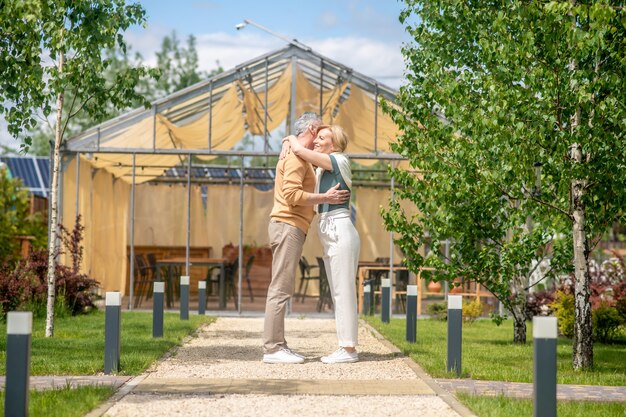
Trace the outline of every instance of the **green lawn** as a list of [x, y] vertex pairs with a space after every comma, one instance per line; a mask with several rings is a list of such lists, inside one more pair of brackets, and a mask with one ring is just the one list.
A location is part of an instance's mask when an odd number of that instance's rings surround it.
[[[460, 401], [464, 404], [480, 417], [502, 417], [506, 416], [525, 417], [533, 417], [533, 400], [508, 398], [503, 396], [495, 397], [491, 397], [475, 396], [462, 393], [457, 395]], [[557, 416], [563, 417], [599, 416], [604, 417], [622, 417], [626, 416], [626, 407], [624, 403], [573, 402], [569, 401], [559, 401], [557, 404]]]
[[[94, 375], [104, 371], [104, 350], [105, 316], [103, 310], [86, 315], [55, 319], [55, 329], [53, 338], [45, 338], [45, 319], [37, 319], [33, 321], [33, 329], [31, 359], [31, 375]], [[164, 318], [164, 338], [152, 338], [152, 314], [141, 312], [133, 312], [123, 311], [121, 323], [121, 340], [120, 375], [138, 375], [169, 350], [178, 344], [188, 335], [193, 332], [202, 324], [214, 321], [211, 317], [191, 315], [188, 321], [181, 321], [178, 313], [165, 313]], [[0, 323], [0, 332], [4, 335], [0, 339], [0, 374], [4, 375], [6, 371], [6, 323]]]
[[[50, 416], [61, 417], [76, 417], [83, 416], [113, 394], [114, 390], [112, 386], [85, 386], [72, 389], [68, 387], [58, 389], [42, 391], [31, 391], [29, 395], [29, 411], [28, 415], [31, 417], [46, 417]], [[0, 417], [5, 416], [4, 405], [5, 398], [4, 391], [0, 391], [0, 400], [3, 404], [0, 408]]]
[[[507, 320], [499, 327], [489, 320], [481, 320], [469, 325], [465, 324], [463, 328], [462, 351], [462, 377], [480, 380], [489, 380], [533, 383], [533, 358], [532, 325], [528, 324], [528, 341], [526, 345], [517, 345], [512, 342], [513, 336], [512, 321]], [[446, 372], [447, 344], [447, 323], [439, 320], [417, 320], [417, 342], [413, 344], [405, 341], [405, 319], [392, 319], [390, 324], [383, 324], [378, 316], [363, 317], [386, 338], [423, 367], [432, 376], [438, 378], [455, 378], [455, 374]], [[572, 340], [559, 338], [557, 348], [557, 383], [565, 384], [606, 385], [619, 386], [624, 385], [626, 378], [626, 344], [607, 345], [596, 343], [594, 347], [594, 370], [582, 372], [572, 370], [571, 364], [572, 352]]]

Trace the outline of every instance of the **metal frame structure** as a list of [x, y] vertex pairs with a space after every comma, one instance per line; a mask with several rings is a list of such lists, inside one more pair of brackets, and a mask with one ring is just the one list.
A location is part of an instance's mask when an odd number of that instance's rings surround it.
[[[192, 157], [197, 155], [230, 156], [240, 160], [238, 168], [245, 172], [244, 158], [259, 156], [276, 156], [278, 152], [270, 152], [268, 143], [267, 110], [264, 116], [264, 145], [261, 151], [214, 150], [212, 139], [212, 107], [225, 93], [234, 82], [242, 82], [256, 93], [266, 91], [276, 82], [288, 66], [296, 64], [311, 84], [320, 90], [319, 111], [321, 115], [327, 104], [323, 102], [323, 91], [331, 89], [346, 81], [373, 95], [375, 106], [373, 149], [372, 153], [349, 154], [350, 159], [404, 160], [400, 155], [384, 152], [378, 149], [377, 127], [378, 119], [378, 97], [382, 96], [391, 102], [395, 101], [395, 90], [340, 63], [319, 54], [304, 45], [291, 43], [282, 48], [241, 64], [232, 69], [218, 74], [206, 80], [157, 100], [147, 109], [142, 108], [133, 110], [91, 128], [82, 133], [67, 140], [61, 148], [62, 156], [77, 157], [82, 154], [123, 154], [132, 155], [131, 219], [130, 234], [131, 260], [134, 255], [134, 198], [137, 167], [135, 161], [136, 155], [181, 155], [181, 162], [178, 169], [183, 168], [187, 185], [201, 181], [198, 176], [193, 175]], [[159, 149], [156, 145], [156, 118], [158, 112], [174, 124], [182, 126], [208, 116], [208, 130], [206, 147], [199, 149]], [[122, 134], [135, 124], [152, 117], [152, 148], [125, 148], [107, 147], [107, 141]], [[292, 75], [291, 102], [286, 124], [288, 132], [295, 116], [295, 70]], [[243, 263], [243, 218], [240, 212], [239, 257], [239, 289], [241, 285]], [[243, 207], [243, 184], [253, 184], [259, 180], [252, 179], [250, 175], [238, 175], [241, 191], [241, 207]], [[130, 300], [133, 298], [134, 263], [130, 261]], [[173, 175], [163, 175], [152, 180], [167, 182], [172, 180]], [[189, 269], [189, 226], [187, 232], [187, 255], [186, 274]], [[349, 86], [339, 100], [345, 100], [349, 94]], [[241, 290], [237, 309], [241, 312]], [[378, 181], [377, 185], [387, 185], [388, 181]], [[269, 107], [265, 96], [264, 109]], [[186, 165], [182, 160], [183, 156], [188, 159]], [[77, 175], [76, 181], [77, 193], [79, 179]], [[188, 209], [187, 218], [188, 226], [190, 214]], [[393, 253], [393, 238], [390, 249]], [[390, 272], [394, 268], [391, 261]], [[62, 172], [65, 164], [61, 164]]]

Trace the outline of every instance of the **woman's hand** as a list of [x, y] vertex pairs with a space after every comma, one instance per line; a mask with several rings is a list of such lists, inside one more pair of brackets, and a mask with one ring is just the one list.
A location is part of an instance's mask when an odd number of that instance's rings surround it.
[[292, 143], [291, 139], [293, 139], [293, 142], [298, 143], [298, 139], [293, 135], [290, 135], [283, 138], [283, 145], [281, 149], [280, 150], [280, 155], [278, 155], [278, 159], [285, 159], [289, 153], [289, 152], [292, 148], [291, 142]]
[[286, 138], [287, 140], [288, 138], [291, 148], [291, 150], [297, 155], [299, 155], [301, 150], [305, 148], [304, 147], [298, 140], [296, 136], [292, 135], [291, 135]]

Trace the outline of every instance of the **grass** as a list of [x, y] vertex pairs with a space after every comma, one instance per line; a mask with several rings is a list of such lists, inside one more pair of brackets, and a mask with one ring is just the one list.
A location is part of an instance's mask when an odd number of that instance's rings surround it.
[[[45, 319], [34, 319], [31, 349], [31, 376], [44, 375], [95, 375], [104, 371], [104, 350], [105, 316], [104, 311], [97, 311], [90, 314], [73, 317], [55, 318], [54, 337], [45, 338]], [[169, 350], [180, 343], [186, 336], [193, 332], [202, 324], [214, 321], [211, 317], [191, 315], [187, 321], [181, 321], [178, 313], [164, 313], [164, 338], [152, 338], [152, 314], [123, 311], [121, 322], [121, 338], [120, 375], [138, 375]], [[6, 337], [0, 337], [0, 374], [6, 374]], [[0, 323], [0, 332], [6, 336], [6, 323]]]
[[[513, 344], [513, 326], [510, 320], [505, 322], [499, 327], [489, 320], [481, 320], [469, 325], [464, 325], [462, 344], [462, 377], [480, 380], [488, 380], [533, 383], [533, 357], [532, 326], [529, 322], [527, 331], [529, 341], [524, 345]], [[439, 320], [419, 320], [417, 324], [417, 342], [413, 344], [405, 341], [406, 323], [405, 319], [392, 319], [389, 324], [383, 324], [378, 316], [363, 317], [386, 338], [423, 367], [432, 376], [438, 378], [456, 378], [455, 374], [446, 372], [447, 346], [447, 323]], [[622, 386], [626, 380], [626, 362], [623, 358], [626, 353], [626, 345], [607, 345], [596, 343], [594, 347], [594, 361], [595, 367], [593, 371], [574, 371], [571, 366], [572, 352], [572, 341], [560, 337], [557, 344], [557, 384], [568, 384]]]
[[[31, 391], [29, 394], [29, 411], [28, 415], [31, 417], [45, 417], [53, 415], [56, 417], [76, 417], [84, 415], [109, 397], [115, 392], [113, 386], [84, 386], [75, 388], [66, 387], [59, 389], [40, 391]], [[3, 406], [0, 409], [0, 417], [4, 417], [5, 413], [4, 409], [5, 393], [1, 390], [0, 397]]]
[[[457, 398], [475, 413], [482, 417], [499, 417], [504, 416], [533, 417], [533, 401], [528, 399], [517, 399], [500, 396], [494, 397], [475, 396], [464, 393], [458, 393]], [[562, 417], [597, 416], [608, 417], [622, 417], [626, 416], [625, 403], [585, 402], [559, 401], [557, 404], [557, 416]]]

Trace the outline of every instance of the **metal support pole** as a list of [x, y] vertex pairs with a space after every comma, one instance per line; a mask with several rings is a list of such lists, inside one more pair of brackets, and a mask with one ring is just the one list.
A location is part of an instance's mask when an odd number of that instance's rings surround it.
[[297, 118], [296, 111], [296, 83], [297, 85], [296, 78], [297, 61], [296, 56], [292, 56], [291, 60], [292, 76], [291, 84], [290, 107], [289, 113], [290, 115], [289, 121], [287, 124], [287, 134], [291, 134], [295, 133], [293, 130], [293, 126]]
[[129, 275], [130, 282], [128, 307], [131, 312], [133, 308], [134, 288], [134, 266], [135, 262], [134, 247], [134, 237], [135, 215], [135, 198], [136, 186], [135, 182], [136, 166], [136, 154], [132, 154], [132, 181], [131, 185], [130, 218], [131, 223], [130, 230], [130, 245], [129, 266], [130, 270]]
[[164, 292], [165, 282], [154, 282], [153, 287], [153, 329], [152, 333], [153, 337], [163, 337], [164, 310]]
[[448, 300], [448, 326], [447, 349], [447, 371], [449, 372], [455, 369], [458, 378], [461, 374], [462, 338], [462, 296], [458, 295], [449, 295]]
[[375, 104], [374, 111], [374, 153], [378, 154], [379, 150], [378, 149], [378, 110], [379, 105], [378, 100], [378, 84], [375, 84], [374, 101], [374, 106]]
[[417, 319], [417, 300], [418, 292], [417, 285], [408, 285], [407, 288], [406, 320], [406, 341], [413, 343], [417, 342], [416, 341]]
[[244, 220], [243, 216], [244, 198], [244, 174], [245, 176], [244, 158], [245, 157], [241, 156], [241, 164], [240, 187], [240, 210], [239, 215], [240, 219], [239, 232], [239, 241], [238, 264], [238, 272], [237, 295], [237, 310], [240, 315], [241, 313], [242, 289], [243, 263], [243, 224]]
[[105, 344], [104, 367], [104, 374], [110, 374], [113, 372], [118, 372], [120, 367], [121, 315], [121, 294], [118, 292], [107, 292], [105, 306]]
[[190, 251], [191, 217], [191, 178], [192, 158], [190, 153], [188, 156], [187, 181], [187, 208], [186, 241], [186, 254], [185, 271], [185, 275], [189, 275], [189, 266], [190, 262], [189, 259], [190, 255]]
[[156, 132], [157, 126], [156, 128], [157, 120], [157, 106], [155, 103], [152, 108], [152, 113], [153, 120], [152, 133], [153, 151], [156, 151]]
[[[396, 277], [393, 270], [394, 262], [394, 237], [393, 231], [388, 232], [390, 236], [389, 261], [389, 272], [390, 286], [395, 287], [396, 283]], [[395, 201], [395, 179], [392, 175], [390, 186], [390, 197], [391, 201]], [[389, 303], [390, 315], [391, 313], [392, 305], [391, 292], [389, 292]], [[394, 169], [394, 161], [391, 161], [391, 168]]]
[[75, 161], [76, 175], [75, 179], [76, 185], [76, 192], [75, 211], [75, 216], [76, 218], [79, 214], [79, 196], [80, 174], [80, 153], [77, 153], [75, 157]]
[[209, 116], [208, 125], [208, 148], [209, 152], [212, 151], [212, 122], [213, 124], [212, 116], [213, 94], [213, 81], [210, 81], [209, 99], [208, 108], [208, 118]]
[[201, 315], [205, 315], [206, 309], [206, 281], [199, 281], [198, 284], [198, 314]]
[[268, 76], [269, 68], [269, 61], [267, 58], [265, 61], [265, 72], [264, 77], [265, 91], [264, 110], [265, 108], [264, 115], [264, 151], [266, 154], [269, 153], [269, 142], [267, 122], [268, 120], [268, 106], [269, 84], [269, 80]]
[[363, 292], [363, 314], [369, 316], [373, 314], [373, 302], [372, 297], [371, 284], [368, 283], [364, 285]]
[[534, 373], [533, 396], [534, 408], [533, 417], [557, 417], [557, 412], [556, 407], [557, 403], [556, 396], [557, 392], [556, 373], [557, 321], [557, 317], [533, 317], [534, 362]]
[[32, 326], [32, 312], [8, 312], [7, 317], [6, 371], [5, 388], [5, 397], [4, 412], [5, 416], [28, 416], [29, 390], [29, 379], [31, 348]]
[[391, 280], [387, 278], [381, 280], [381, 319], [383, 323], [390, 323], [391, 303], [390, 304], [391, 297]]
[[190, 276], [180, 276], [180, 320], [189, 320], [189, 294]]

